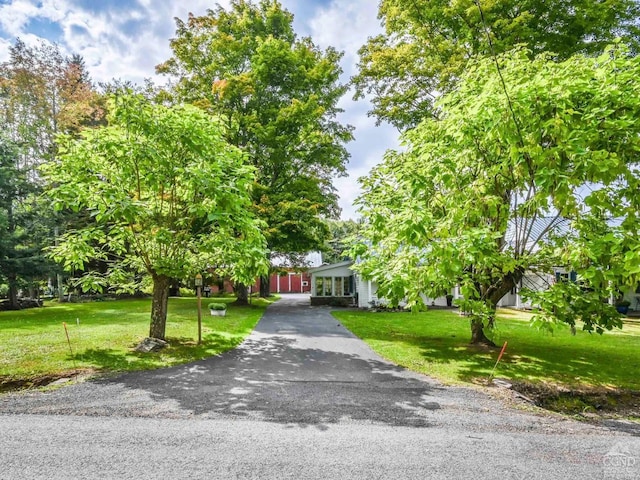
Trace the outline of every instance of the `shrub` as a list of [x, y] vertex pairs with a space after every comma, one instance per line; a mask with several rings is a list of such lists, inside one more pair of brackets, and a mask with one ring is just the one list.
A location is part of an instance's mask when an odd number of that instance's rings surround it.
[[331, 306], [338, 307], [347, 307], [351, 306], [353, 301], [350, 297], [334, 297], [329, 301], [329, 305]]
[[217, 310], [219, 311], [226, 310], [227, 306], [226, 303], [217, 303], [213, 302], [208, 304], [208, 308], [211, 310]]

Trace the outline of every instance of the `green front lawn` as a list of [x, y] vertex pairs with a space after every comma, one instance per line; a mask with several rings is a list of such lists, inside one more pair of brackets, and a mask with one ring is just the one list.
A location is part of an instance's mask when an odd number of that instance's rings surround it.
[[[558, 327], [552, 335], [530, 327], [529, 314], [505, 310], [500, 310], [494, 342], [500, 345], [508, 341], [506, 352], [495, 372], [495, 376], [536, 383], [562, 384], [571, 387], [615, 387], [640, 391], [640, 324], [625, 324], [622, 331], [606, 332], [603, 336], [579, 331], [572, 337], [568, 327]], [[346, 310], [333, 313], [346, 327], [369, 344], [380, 355], [397, 364], [452, 384], [476, 381], [489, 378], [500, 350], [469, 346], [470, 333], [469, 320], [453, 312], [444, 310], [432, 310], [422, 313], [378, 313]]]
[[[48, 303], [44, 308], [10, 312], [0, 312], [0, 384], [33, 379], [42, 376], [58, 376], [76, 370], [116, 371], [150, 369], [189, 362], [217, 354], [237, 346], [253, 329], [270, 301], [254, 298], [253, 305], [246, 307], [230, 305], [225, 317], [212, 317], [207, 308], [208, 299], [203, 299], [202, 322], [203, 343], [197, 346], [197, 300], [193, 298], [170, 298], [166, 336], [170, 346], [158, 353], [142, 354], [131, 351], [148, 334], [149, 328], [151, 300], [124, 300], [74, 304]], [[71, 345], [71, 353], [62, 322], [67, 324]], [[234, 298], [223, 298], [215, 301], [233, 302]]]

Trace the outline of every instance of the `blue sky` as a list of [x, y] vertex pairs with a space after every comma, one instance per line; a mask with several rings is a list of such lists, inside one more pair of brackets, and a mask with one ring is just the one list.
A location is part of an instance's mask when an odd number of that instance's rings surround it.
[[[186, 19], [189, 12], [199, 15], [216, 6], [216, 1], [194, 0], [185, 1], [163, 0], [0, 0], [0, 61], [7, 60], [9, 47], [18, 36], [29, 45], [41, 38], [57, 43], [68, 53], [78, 53], [83, 56], [94, 81], [109, 81], [114, 78], [141, 83], [146, 78], [151, 78], [160, 83], [165, 79], [155, 77], [154, 66], [170, 57], [169, 40], [175, 32], [174, 17]], [[379, 33], [381, 29], [377, 16], [377, 2], [370, 0], [282, 0], [283, 5], [295, 15], [294, 25], [299, 35], [312, 37], [315, 43], [322, 47], [332, 46], [345, 53], [342, 62], [345, 83], [355, 71], [358, 48], [366, 41], [367, 37]], [[340, 195], [343, 218], [355, 218], [355, 212], [352, 203], [358, 193], [357, 178], [367, 174], [372, 166], [380, 162], [385, 151], [397, 145], [397, 132], [389, 126], [375, 127], [375, 120], [366, 116], [369, 106], [366, 101], [353, 102], [349, 94], [343, 98], [341, 106], [345, 111], [340, 120], [356, 127], [356, 140], [347, 146], [351, 154], [349, 177], [336, 179], [334, 183]], [[220, 0], [220, 5], [227, 6], [228, 0]]]

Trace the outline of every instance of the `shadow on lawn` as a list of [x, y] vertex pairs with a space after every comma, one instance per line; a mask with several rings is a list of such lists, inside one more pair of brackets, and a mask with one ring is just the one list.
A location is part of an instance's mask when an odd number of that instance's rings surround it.
[[[640, 362], [636, 365], [628, 365], [625, 357], [616, 358], [615, 352], [606, 357], [595, 354], [582, 345], [573, 346], [569, 345], [523, 346], [517, 345], [508, 345], [504, 355], [494, 372], [494, 376], [505, 376], [512, 379], [531, 380], [549, 380], [568, 385], [595, 385], [610, 386], [623, 385], [628, 382], [628, 373], [622, 365], [635, 370], [640, 367]], [[418, 346], [426, 360], [437, 363], [455, 363], [461, 365], [455, 374], [459, 380], [468, 382], [489, 376], [497, 360], [500, 350], [474, 346], [461, 342], [455, 343], [450, 341], [423, 337], [416, 337], [402, 340]]]
[[[613, 355], [606, 358], [595, 356], [583, 346], [562, 345], [547, 345], [543, 355], [532, 346], [513, 348], [518, 353], [510, 353], [508, 349], [494, 372], [494, 377], [507, 377], [513, 385], [513, 389], [532, 399], [537, 406], [550, 410], [567, 414], [581, 416], [591, 420], [600, 420], [608, 418], [629, 417], [637, 418], [640, 411], [640, 391], [617, 387], [629, 380], [624, 371], [626, 367], [636, 371], [639, 366], [620, 363], [623, 357], [617, 358]], [[455, 375], [457, 379], [466, 382], [488, 384], [500, 350], [474, 346], [446, 338], [412, 337], [403, 336], [403, 342], [417, 346], [427, 362], [459, 365]], [[640, 424], [614, 424], [607, 424], [610, 428], [640, 436]], [[428, 363], [423, 368], [428, 371]]]
[[[640, 370], [640, 356], [629, 355], [629, 347], [619, 348], [611, 344], [597, 347], [576, 337], [560, 339], [543, 335], [531, 341], [523, 340], [516, 334], [510, 335], [505, 331], [496, 342], [500, 348], [504, 342], [509, 341], [506, 350], [493, 376], [504, 376], [514, 379], [562, 383], [569, 386], [593, 386], [622, 387], [640, 390], [640, 383], [637, 376], [629, 373]], [[414, 352], [418, 351], [423, 360], [421, 371], [427, 375], [432, 374], [436, 365], [450, 365], [447, 374], [460, 381], [468, 382], [489, 377], [496, 363], [500, 349], [468, 344], [468, 336], [456, 334], [434, 336], [394, 330], [392, 325], [386, 325], [386, 329], [379, 326], [367, 330], [362, 336], [367, 340], [385, 345], [390, 349], [403, 349], [402, 344], [409, 346]]]
[[135, 345], [128, 351], [124, 352], [111, 349], [90, 349], [83, 352], [76, 353], [71, 359], [83, 365], [89, 365], [99, 370], [108, 371], [127, 371], [146, 370], [159, 368], [196, 361], [209, 357], [234, 348], [240, 344], [245, 335], [221, 335], [214, 332], [204, 336], [202, 344], [198, 345], [194, 339], [183, 337], [168, 337], [169, 347], [158, 352], [144, 353], [134, 352]]

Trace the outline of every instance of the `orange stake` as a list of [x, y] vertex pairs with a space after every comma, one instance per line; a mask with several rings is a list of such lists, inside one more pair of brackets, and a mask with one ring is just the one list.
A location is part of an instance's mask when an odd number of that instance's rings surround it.
[[494, 366], [490, 375], [490, 378], [493, 377], [494, 372], [504, 353], [506, 349], [507, 345], [507, 341], [506, 340], [501, 350], [497, 360]]
[[68, 343], [71, 355], [73, 358], [73, 353], [69, 335], [66, 322], [63, 322], [63, 325]]

